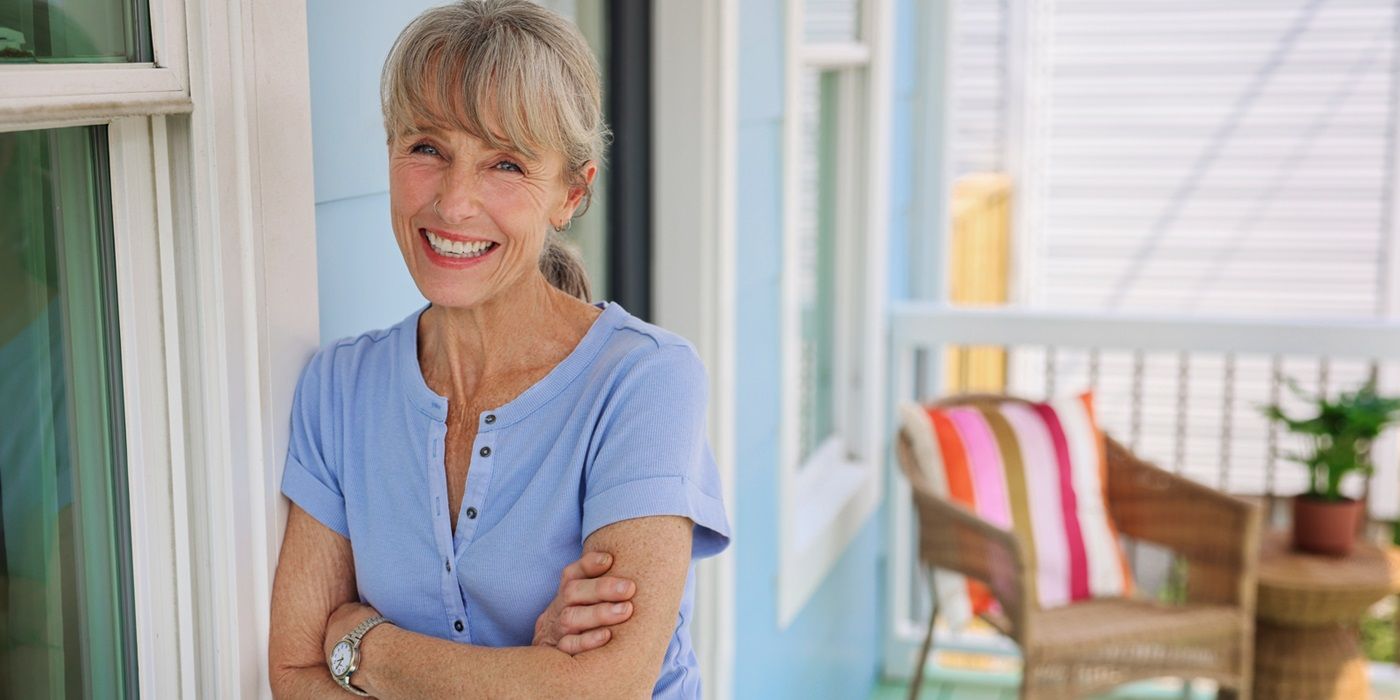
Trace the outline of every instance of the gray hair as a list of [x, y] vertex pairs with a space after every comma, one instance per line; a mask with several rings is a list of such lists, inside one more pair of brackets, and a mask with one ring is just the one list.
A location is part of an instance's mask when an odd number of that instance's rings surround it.
[[[586, 212], [593, 192], [583, 173], [590, 162], [600, 163], [610, 134], [602, 115], [599, 69], [591, 50], [573, 23], [528, 0], [463, 0], [424, 11], [400, 33], [388, 55], [381, 76], [381, 102], [387, 138], [391, 141], [433, 127], [463, 130], [494, 148], [512, 150], [533, 159], [546, 151], [564, 155], [564, 175], [569, 185], [585, 188], [584, 203], [576, 215]], [[555, 286], [587, 300], [588, 282], [580, 258], [551, 232], [540, 268]]]

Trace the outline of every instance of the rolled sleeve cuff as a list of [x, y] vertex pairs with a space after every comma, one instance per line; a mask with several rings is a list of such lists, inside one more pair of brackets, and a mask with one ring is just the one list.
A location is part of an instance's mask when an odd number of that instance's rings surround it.
[[729, 527], [722, 501], [704, 492], [693, 482], [681, 476], [665, 476], [639, 479], [619, 484], [586, 499], [583, 506], [582, 536], [584, 540], [603, 527], [620, 521], [651, 516], [680, 516], [690, 518], [695, 525], [692, 553], [694, 560], [716, 555], [726, 548], [730, 539]]
[[344, 498], [334, 490], [321, 482], [304, 466], [294, 458], [288, 458], [282, 482], [282, 493], [319, 522], [347, 539], [350, 538], [345, 512]]

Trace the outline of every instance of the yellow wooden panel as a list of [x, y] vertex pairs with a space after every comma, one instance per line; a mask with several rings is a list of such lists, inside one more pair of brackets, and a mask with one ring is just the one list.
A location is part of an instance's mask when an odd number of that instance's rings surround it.
[[[978, 306], [1000, 306], [1008, 302], [1010, 265], [1011, 181], [1007, 175], [999, 173], [979, 173], [961, 177], [953, 187], [949, 270], [951, 278], [951, 302], [957, 305]], [[1003, 392], [1006, 385], [1006, 352], [998, 347], [952, 347], [947, 355], [946, 384], [949, 393], [980, 392]]]

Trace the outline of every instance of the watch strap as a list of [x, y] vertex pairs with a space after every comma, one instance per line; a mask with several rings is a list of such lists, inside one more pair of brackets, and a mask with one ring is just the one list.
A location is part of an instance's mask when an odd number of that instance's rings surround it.
[[350, 683], [350, 677], [359, 667], [360, 647], [361, 640], [368, 631], [377, 625], [388, 620], [380, 614], [363, 621], [343, 637], [341, 641], [347, 642], [351, 645], [352, 661], [349, 671], [343, 676], [333, 676], [342, 688], [358, 696], [368, 698], [369, 694]]
[[375, 626], [388, 620], [382, 615], [377, 615], [363, 621], [349, 633], [345, 637], [349, 639], [354, 647], [358, 648], [360, 641], [367, 632]]

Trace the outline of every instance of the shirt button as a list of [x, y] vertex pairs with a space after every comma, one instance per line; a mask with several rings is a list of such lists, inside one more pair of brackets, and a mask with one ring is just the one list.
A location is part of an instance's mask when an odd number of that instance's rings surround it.
[[481, 448], [479, 452], [480, 456], [484, 458], [490, 456], [492, 452], [490, 447], [486, 446]]
[[484, 420], [486, 424], [493, 424], [497, 418], [493, 414], [489, 414], [485, 416]]
[[454, 623], [454, 629], [459, 633], [464, 630], [464, 623], [460, 620], [456, 620]]
[[470, 519], [476, 519], [478, 512], [474, 507], [469, 507], [466, 511], [466, 516]]
[[446, 571], [448, 572], [452, 572], [452, 568], [451, 561], [450, 560], [445, 560]]

